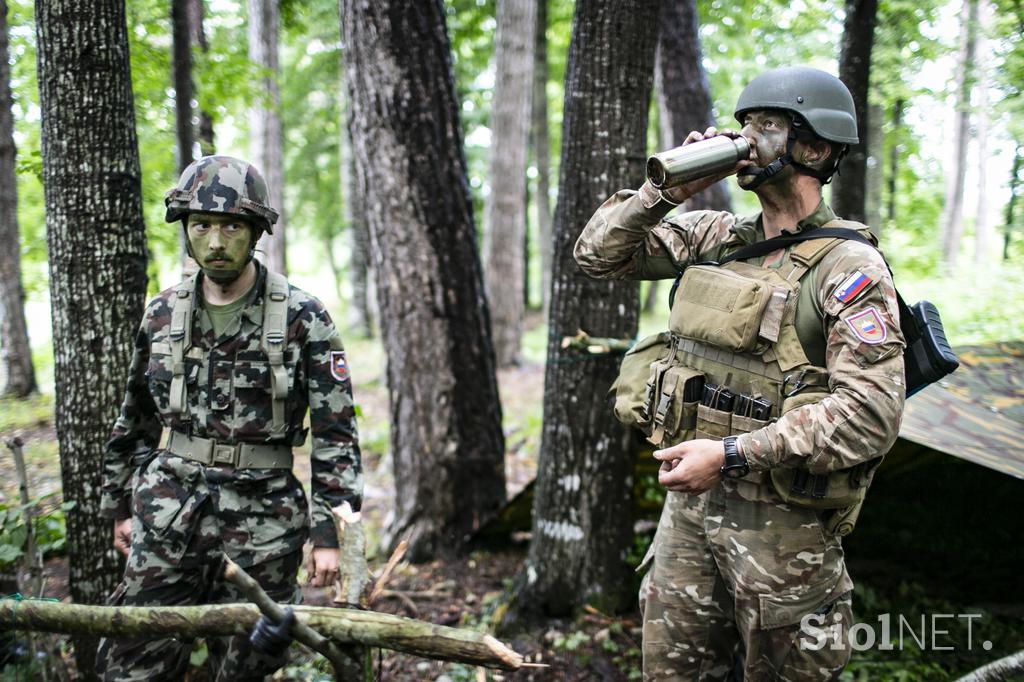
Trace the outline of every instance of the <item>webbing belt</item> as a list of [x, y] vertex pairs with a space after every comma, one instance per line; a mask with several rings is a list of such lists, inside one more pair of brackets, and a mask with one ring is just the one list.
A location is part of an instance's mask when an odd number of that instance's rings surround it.
[[293, 462], [291, 447], [286, 445], [255, 444], [245, 443], [226, 443], [215, 440], [188, 435], [172, 430], [167, 447], [168, 452], [180, 457], [201, 463], [207, 466], [228, 465], [238, 468], [283, 469], [291, 469]]

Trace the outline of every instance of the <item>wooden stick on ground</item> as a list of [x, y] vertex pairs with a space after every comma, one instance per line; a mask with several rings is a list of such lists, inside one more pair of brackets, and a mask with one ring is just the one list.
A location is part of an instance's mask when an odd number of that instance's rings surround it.
[[[270, 598], [259, 584], [225, 554], [222, 558], [224, 566], [223, 573], [224, 578], [233, 583], [259, 608], [260, 612], [276, 623], [285, 618], [285, 608]], [[333, 667], [337, 678], [349, 668], [347, 656], [340, 647], [304, 623], [296, 619], [291, 629], [295, 639], [325, 656]]]
[[408, 539], [403, 539], [399, 543], [383, 569], [380, 576], [375, 581], [374, 586], [368, 599], [368, 605], [372, 606], [381, 595], [395, 568], [404, 556], [408, 546]]

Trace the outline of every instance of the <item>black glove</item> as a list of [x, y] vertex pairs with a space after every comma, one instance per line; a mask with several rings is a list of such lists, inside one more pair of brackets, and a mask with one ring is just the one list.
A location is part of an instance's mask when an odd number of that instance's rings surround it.
[[272, 623], [266, 616], [262, 616], [256, 624], [249, 638], [252, 646], [258, 652], [274, 657], [281, 655], [288, 647], [292, 641], [291, 628], [295, 621], [295, 616], [292, 608], [288, 606], [285, 610], [284, 618], [278, 623]]

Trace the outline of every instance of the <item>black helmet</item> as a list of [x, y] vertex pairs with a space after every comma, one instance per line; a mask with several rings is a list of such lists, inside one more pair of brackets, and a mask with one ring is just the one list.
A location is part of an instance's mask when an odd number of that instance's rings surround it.
[[779, 109], [788, 111], [803, 119], [807, 127], [822, 139], [841, 144], [858, 144], [857, 121], [853, 98], [846, 86], [835, 76], [813, 68], [796, 66], [777, 68], [763, 73], [750, 82], [740, 95], [736, 105], [735, 118], [742, 124], [744, 115], [751, 110], [770, 109]]

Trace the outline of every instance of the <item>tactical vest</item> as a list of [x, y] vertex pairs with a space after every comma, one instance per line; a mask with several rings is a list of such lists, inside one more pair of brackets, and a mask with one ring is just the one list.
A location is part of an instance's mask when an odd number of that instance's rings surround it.
[[[288, 282], [283, 275], [267, 270], [265, 275], [261, 341], [261, 350], [267, 355], [271, 377], [272, 418], [270, 431], [273, 438], [286, 436], [286, 402], [288, 395], [288, 377], [285, 365], [285, 351], [287, 340]], [[192, 344], [191, 340], [195, 309], [197, 273], [189, 277], [176, 287], [169, 334], [172, 362], [172, 376], [169, 395], [169, 411], [179, 414], [183, 421], [189, 421], [185, 357]]]
[[[621, 422], [640, 428], [656, 446], [664, 448], [688, 440], [700, 438], [719, 439], [758, 430], [789, 411], [823, 399], [829, 392], [827, 368], [811, 364], [797, 334], [796, 318], [802, 278], [843, 240], [832, 238], [806, 240], [793, 247], [776, 270], [738, 261], [719, 264], [698, 264], [685, 268], [671, 310], [668, 331], [640, 341], [624, 358], [615, 389], [615, 413]], [[744, 480], [759, 483], [769, 480], [784, 501], [806, 507], [835, 510], [829, 529], [842, 535], [851, 531], [874, 470], [882, 457], [852, 467], [817, 476], [802, 468], [773, 468], [767, 473], [750, 473]], [[865, 236], [871, 235], [863, 224], [834, 220], [824, 226], [855, 229]]]

